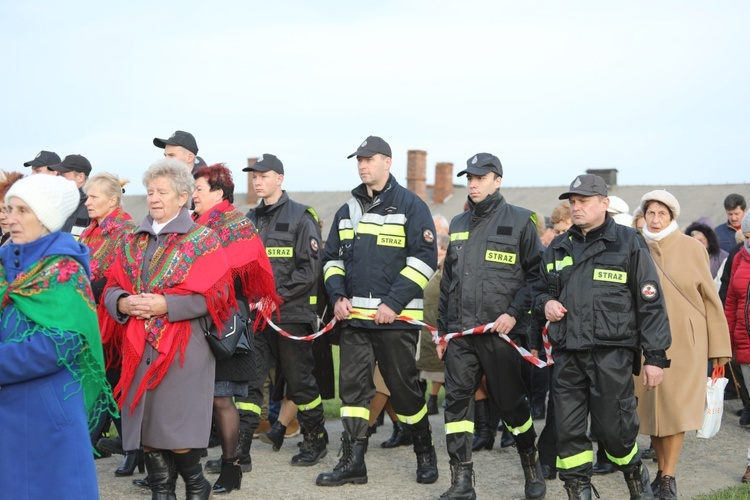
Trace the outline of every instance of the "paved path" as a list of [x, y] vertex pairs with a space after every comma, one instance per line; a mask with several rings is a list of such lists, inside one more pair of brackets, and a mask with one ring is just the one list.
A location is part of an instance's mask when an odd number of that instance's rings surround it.
[[[418, 485], [415, 480], [416, 459], [410, 447], [385, 450], [379, 444], [390, 436], [391, 428], [389, 422], [372, 436], [366, 460], [369, 480], [367, 485], [324, 488], [315, 486], [315, 478], [319, 473], [331, 470], [337, 462], [338, 441], [342, 428], [340, 420], [328, 421], [327, 426], [331, 439], [328, 456], [312, 468], [290, 467], [288, 462], [297, 449], [296, 444], [301, 438], [288, 439], [279, 452], [273, 452], [270, 446], [255, 439], [252, 450], [253, 470], [244, 476], [241, 490], [213, 498], [266, 500], [270, 499], [338, 499], [342, 498], [369, 499], [381, 498], [416, 499], [435, 499], [450, 486], [448, 458], [445, 448], [443, 419], [442, 414], [431, 418], [439, 461], [440, 479], [433, 485]], [[710, 440], [696, 439], [694, 431], [687, 436], [676, 475], [680, 498], [689, 498], [737, 484], [745, 470], [747, 450], [750, 445], [750, 431], [739, 427], [737, 418], [732, 412], [741, 406], [737, 400], [725, 403], [725, 413], [722, 429], [718, 436]], [[475, 453], [476, 491], [479, 499], [523, 499], [523, 475], [515, 448], [497, 449]], [[131, 484], [131, 478], [115, 478], [113, 472], [122, 460], [119, 456], [96, 461], [102, 499], [149, 499], [150, 493]], [[620, 472], [596, 478], [592, 481], [603, 499], [627, 499], [628, 491]], [[547, 481], [547, 499], [567, 499], [560, 480]], [[639, 447], [648, 447], [648, 437], [639, 435]], [[219, 448], [211, 448], [208, 456], [215, 459], [220, 453]], [[182, 480], [178, 484], [178, 498], [185, 498]], [[656, 467], [654, 462], [646, 461], [653, 478]], [[542, 422], [535, 422], [537, 432], [541, 430]], [[217, 476], [208, 474], [209, 480], [214, 481]]]

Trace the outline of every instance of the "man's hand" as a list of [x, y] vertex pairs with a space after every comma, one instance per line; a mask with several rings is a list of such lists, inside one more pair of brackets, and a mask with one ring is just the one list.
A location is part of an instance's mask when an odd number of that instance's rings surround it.
[[558, 301], [553, 299], [548, 301], [545, 305], [545, 318], [551, 322], [557, 322], [563, 319], [568, 310]]
[[498, 317], [495, 321], [491, 330], [493, 332], [504, 334], [508, 334], [512, 330], [516, 323], [516, 319], [508, 314], [504, 313]]
[[336, 302], [334, 308], [334, 314], [337, 320], [342, 321], [347, 319], [351, 313], [353, 309], [351, 303], [348, 298], [344, 297], [340, 297]]
[[651, 365], [643, 365], [643, 385], [649, 390], [656, 387], [662, 382], [663, 378], [663, 368]]
[[390, 307], [383, 303], [382, 302], [379, 306], [374, 319], [375, 324], [389, 324], [393, 323], [396, 317], [396, 314]]
[[538, 358], [539, 358], [539, 350], [537, 349], [531, 349], [530, 352], [533, 357]]
[[442, 344], [437, 344], [436, 348], [438, 359], [442, 360], [447, 349], [448, 344], [446, 343], [440, 343]]

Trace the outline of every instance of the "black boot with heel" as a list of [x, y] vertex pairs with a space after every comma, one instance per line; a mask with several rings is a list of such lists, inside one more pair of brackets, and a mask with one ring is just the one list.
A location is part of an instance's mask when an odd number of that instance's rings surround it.
[[186, 490], [186, 500], [208, 500], [212, 492], [212, 486], [210, 482], [205, 479], [200, 461], [201, 449], [192, 449], [185, 453], [171, 453], [178, 472], [185, 482]]
[[229, 493], [235, 489], [239, 490], [241, 486], [242, 476], [242, 470], [238, 458], [237, 457], [230, 459], [222, 459], [220, 476], [214, 484], [213, 489], [213, 494], [224, 494]]
[[120, 477], [132, 476], [137, 466], [139, 473], [143, 473], [145, 469], [144, 456], [143, 449], [126, 452], [124, 461], [115, 471], [115, 476]]

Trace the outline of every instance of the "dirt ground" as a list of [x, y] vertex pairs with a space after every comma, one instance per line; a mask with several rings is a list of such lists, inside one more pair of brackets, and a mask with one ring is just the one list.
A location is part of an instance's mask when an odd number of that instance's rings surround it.
[[[315, 485], [315, 479], [319, 473], [331, 470], [336, 463], [342, 426], [340, 420], [330, 420], [326, 425], [331, 439], [328, 455], [318, 465], [308, 468], [290, 467], [289, 462], [297, 447], [298, 437], [287, 440], [279, 452], [256, 439], [252, 446], [253, 471], [244, 475], [241, 489], [221, 497], [229, 499], [319, 499], [362, 498], [436, 499], [451, 485], [441, 409], [441, 415], [430, 417], [439, 461], [440, 479], [433, 485], [421, 485], [415, 482], [416, 459], [410, 446], [384, 450], [379, 445], [390, 436], [391, 426], [388, 422], [371, 437], [367, 456], [368, 484], [324, 489]], [[690, 498], [738, 484], [745, 471], [750, 435], [750, 431], [740, 427], [734, 412], [742, 404], [738, 401], [727, 401], [721, 430], [715, 438], [708, 440], [695, 438], [695, 431], [687, 434], [676, 476], [679, 498]], [[500, 449], [499, 444], [494, 450], [474, 453], [477, 498], [523, 499], [523, 475], [515, 448]], [[121, 464], [122, 456], [96, 460], [101, 499], [149, 499], [151, 493], [132, 485], [131, 478], [116, 478], [113, 471]], [[592, 480], [602, 499], [625, 499], [630, 496], [620, 472], [604, 476], [597, 476]], [[567, 499], [561, 480], [547, 481], [547, 499]], [[638, 443], [644, 450], [648, 445], [648, 436], [639, 436]], [[219, 447], [209, 449], [209, 458], [217, 458], [220, 454]], [[184, 498], [184, 484], [179, 479], [177, 498]], [[656, 472], [656, 465], [650, 461], [645, 461], [652, 475]], [[534, 425], [539, 433], [544, 421], [537, 421]], [[206, 475], [211, 482], [215, 481], [217, 475]]]

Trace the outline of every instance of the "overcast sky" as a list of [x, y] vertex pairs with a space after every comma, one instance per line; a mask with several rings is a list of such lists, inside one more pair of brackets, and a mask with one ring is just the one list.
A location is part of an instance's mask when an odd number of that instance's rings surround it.
[[359, 183], [355, 161], [345, 159], [368, 134], [380, 135], [390, 143], [394, 154], [393, 174], [404, 184], [407, 149], [428, 151], [428, 183], [434, 179], [434, 163], [447, 160], [459, 167], [476, 152], [490, 151], [503, 161], [505, 186], [565, 185], [586, 168], [618, 168], [620, 184], [682, 184], [750, 182], [748, 139], [750, 135], [750, 65], [748, 61], [750, 5], [747, 1], [481, 1], [399, 1], [359, 2], [344, 1], [286, 2], [225, 1], [203, 2], [0, 2], [0, 169], [19, 170], [42, 149], [86, 155], [96, 171], [110, 171], [132, 179], [131, 193], [144, 192], [140, 181], [143, 171], [164, 152], [151, 145], [154, 137], [166, 138], [177, 129], [193, 132], [202, 155], [209, 163], [225, 162], [232, 168], [240, 193], [246, 191], [245, 159], [273, 152], [285, 163], [287, 190], [347, 190]]

